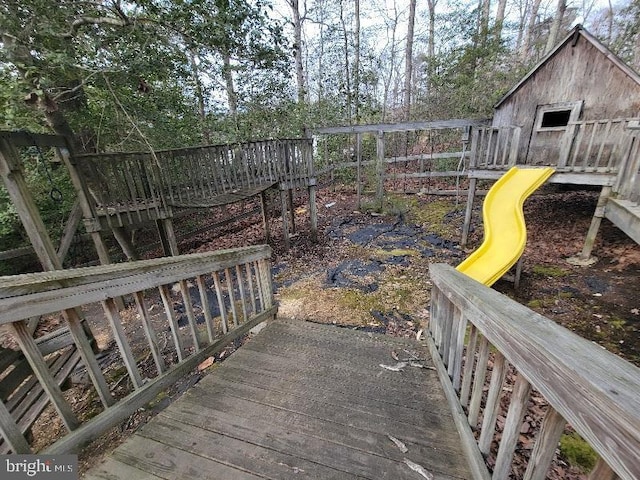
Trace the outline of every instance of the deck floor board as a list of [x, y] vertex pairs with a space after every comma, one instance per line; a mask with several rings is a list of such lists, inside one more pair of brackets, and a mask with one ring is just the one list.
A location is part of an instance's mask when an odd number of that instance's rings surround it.
[[[423, 365], [432, 365], [427, 350], [412, 339], [401, 339], [305, 322], [279, 320], [272, 323], [112, 453], [106, 461], [86, 474], [89, 480], [138, 478], [297, 479], [422, 479], [421, 475], [407, 466], [405, 459], [420, 464], [437, 479], [467, 479], [471, 475], [436, 373], [429, 369], [407, 368], [402, 372], [393, 372], [380, 368], [379, 363], [393, 364], [392, 350], [405, 357], [405, 349], [424, 359]], [[388, 438], [389, 434], [405, 443], [408, 452], [404, 453]]]

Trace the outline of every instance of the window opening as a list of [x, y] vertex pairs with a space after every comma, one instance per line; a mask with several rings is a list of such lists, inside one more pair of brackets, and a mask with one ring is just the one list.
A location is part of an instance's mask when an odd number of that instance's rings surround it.
[[542, 118], [541, 127], [543, 128], [564, 127], [568, 125], [570, 118], [572, 110], [568, 109], [569, 110], [550, 111], [544, 112]]

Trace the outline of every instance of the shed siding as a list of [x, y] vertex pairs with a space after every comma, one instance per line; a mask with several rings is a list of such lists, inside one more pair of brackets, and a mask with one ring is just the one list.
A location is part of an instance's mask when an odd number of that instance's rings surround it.
[[495, 112], [493, 126], [514, 125], [522, 125], [522, 132], [519, 158], [524, 159], [533, 128], [537, 105], [584, 100], [581, 119], [590, 120], [637, 116], [640, 112], [640, 86], [597, 49], [582, 35], [574, 47], [570, 41], [532, 75], [521, 87], [502, 103]]

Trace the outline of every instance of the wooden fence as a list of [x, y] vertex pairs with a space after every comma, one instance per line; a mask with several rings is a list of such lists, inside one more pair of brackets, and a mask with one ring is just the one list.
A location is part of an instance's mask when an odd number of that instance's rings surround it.
[[[614, 479], [616, 474], [624, 480], [640, 479], [640, 369], [508, 298], [474, 281], [447, 265], [437, 264], [429, 267], [433, 284], [428, 342], [465, 446], [478, 479], [505, 480], [509, 478], [515, 451], [532, 389], [540, 393], [549, 405], [531, 453], [524, 476], [524, 480], [544, 480], [567, 422], [602, 458], [591, 477], [595, 480]], [[501, 397], [506, 397], [511, 390], [504, 426], [500, 434], [496, 435], [496, 422], [501, 406]], [[515, 384], [509, 388], [504, 381], [510, 365], [515, 374]], [[491, 474], [484, 459], [491, 458], [493, 466]], [[498, 443], [497, 454], [491, 447]], [[491, 375], [486, 375], [491, 364]]]
[[241, 144], [194, 147], [141, 153], [108, 153], [75, 156], [73, 162], [81, 181], [88, 189], [95, 204], [95, 216], [108, 216], [112, 225], [119, 226], [170, 217], [169, 207], [209, 207], [233, 202], [255, 195], [279, 182], [284, 189], [308, 185], [308, 181], [314, 174], [309, 139], [284, 139], [251, 142]]
[[[47, 453], [71, 452], [120, 422], [209, 357], [262, 321], [275, 316], [268, 245], [221, 251], [70, 270], [30, 274], [0, 278], [0, 323], [13, 334], [34, 373], [31, 390], [52, 403], [68, 433], [48, 448]], [[56, 317], [64, 320], [73, 338], [73, 348], [78, 351], [103, 410], [83, 424], [79, 421], [77, 406], [66, 399], [59, 385], [69, 372], [61, 377], [54, 374], [50, 358], [46, 356], [28, 330], [25, 320], [34, 316]], [[98, 361], [81, 325], [81, 314], [103, 312], [103, 325], [113, 338], [116, 363], [106, 366]], [[0, 431], [4, 439], [3, 450], [28, 454], [32, 449], [23, 434], [30, 426], [14, 418], [11, 405], [21, 405], [11, 395], [0, 404]], [[113, 395], [116, 384], [124, 379], [131, 385], [129, 393], [119, 399]], [[133, 306], [120, 312], [114, 299], [127, 298]], [[114, 378], [113, 371], [122, 371], [125, 377]], [[28, 392], [25, 402], [34, 397]], [[145, 335], [134, 335], [137, 330]]]

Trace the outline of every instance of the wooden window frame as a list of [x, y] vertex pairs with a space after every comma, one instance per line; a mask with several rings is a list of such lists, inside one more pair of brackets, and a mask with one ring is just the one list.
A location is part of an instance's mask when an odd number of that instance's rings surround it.
[[[583, 100], [578, 101], [564, 102], [550, 104], [538, 105], [536, 111], [536, 117], [534, 125], [534, 130], [537, 132], [551, 132], [556, 131], [561, 132], [567, 130], [572, 122], [578, 121], [582, 110]], [[571, 111], [567, 125], [563, 126], [545, 127], [542, 126], [543, 117], [545, 113], [564, 111]]]

